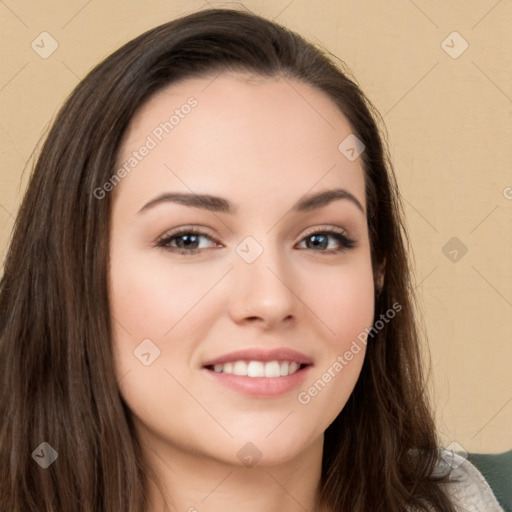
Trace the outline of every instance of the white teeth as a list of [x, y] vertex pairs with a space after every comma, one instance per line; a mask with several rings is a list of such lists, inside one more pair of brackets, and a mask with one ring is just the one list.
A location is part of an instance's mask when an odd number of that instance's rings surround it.
[[215, 372], [232, 374], [242, 376], [276, 378], [282, 376], [287, 376], [292, 374], [299, 370], [300, 364], [293, 361], [285, 361], [281, 362], [277, 361], [264, 362], [260, 361], [245, 361], [242, 360], [223, 364], [215, 364], [213, 368]]
[[295, 362], [291, 362], [288, 370], [289, 374], [295, 373], [299, 368], [300, 366], [299, 364]]
[[271, 378], [280, 376], [280, 364], [276, 361], [271, 361], [273, 362], [268, 362], [265, 364], [264, 373], [265, 377], [269, 377]]
[[263, 362], [257, 361], [250, 361], [247, 367], [247, 376], [252, 377], [264, 377], [265, 375], [265, 365]]
[[244, 361], [236, 361], [233, 366], [233, 374], [243, 376], [247, 376], [247, 363]]

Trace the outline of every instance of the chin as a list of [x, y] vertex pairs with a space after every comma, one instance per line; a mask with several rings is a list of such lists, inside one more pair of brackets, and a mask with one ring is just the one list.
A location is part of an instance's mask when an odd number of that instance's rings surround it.
[[[316, 448], [321, 450], [323, 439], [323, 435], [311, 441], [310, 437], [304, 434], [290, 435], [290, 429], [284, 429], [280, 432], [276, 431], [268, 436], [268, 431], [257, 436], [244, 436], [236, 439], [242, 439], [242, 441], [234, 441], [236, 452], [236, 458], [234, 462], [236, 465], [252, 467], [256, 466], [261, 467], [267, 467], [278, 466], [289, 462], [302, 456]], [[320, 446], [315, 446], [317, 441]]]

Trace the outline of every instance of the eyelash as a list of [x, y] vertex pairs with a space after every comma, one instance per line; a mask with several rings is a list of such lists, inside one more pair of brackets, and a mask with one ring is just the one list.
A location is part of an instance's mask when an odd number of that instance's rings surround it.
[[[193, 228], [189, 228], [176, 231], [159, 239], [156, 246], [171, 252], [187, 256], [194, 255], [206, 249], [192, 249], [186, 250], [174, 247], [170, 247], [169, 245], [172, 240], [181, 236], [190, 234], [202, 237], [206, 237], [213, 241], [214, 241], [210, 236], [203, 232]], [[340, 249], [320, 251], [310, 250], [326, 254], [336, 254], [344, 252], [355, 247], [355, 240], [349, 237], [342, 232], [330, 228], [328, 229], [318, 230], [308, 233], [302, 238], [301, 242], [315, 235], [327, 235], [333, 238], [339, 243], [341, 247]]]

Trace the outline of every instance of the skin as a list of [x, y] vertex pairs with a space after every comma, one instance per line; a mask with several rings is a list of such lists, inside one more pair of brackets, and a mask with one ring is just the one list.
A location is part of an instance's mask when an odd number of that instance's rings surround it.
[[[171, 113], [193, 96], [199, 103], [114, 189], [110, 257], [110, 292], [114, 329], [113, 349], [120, 392], [132, 414], [140, 442], [160, 485], [151, 481], [149, 512], [165, 511], [164, 498], [170, 510], [227, 511], [314, 511], [322, 462], [323, 432], [342, 410], [358, 379], [365, 353], [364, 347], [308, 404], [301, 404], [296, 397], [320, 378], [348, 350], [358, 334], [373, 323], [374, 280], [366, 218], [364, 176], [360, 157], [350, 162], [337, 147], [352, 132], [348, 121], [326, 95], [306, 84], [282, 78], [265, 78], [228, 72], [217, 77], [193, 78], [167, 87], [149, 100], [133, 119], [118, 158], [122, 164]], [[304, 353], [314, 361], [304, 384], [278, 397], [251, 397], [220, 385], [200, 368], [205, 361], [241, 348], [288, 348]], [[143, 206], [163, 192], [191, 192], [225, 197], [237, 207], [236, 213], [213, 212], [167, 201], [138, 213]], [[200, 239], [200, 253], [186, 256], [158, 246], [158, 240], [175, 229], [192, 225], [207, 235]], [[292, 213], [289, 209], [305, 195], [342, 187], [358, 199], [364, 211], [345, 198], [312, 211]], [[333, 237], [323, 238], [319, 249], [307, 234], [329, 228], [341, 230], [356, 241], [353, 249], [344, 249]], [[159, 348], [160, 356], [147, 367], [134, 356], [134, 349], [147, 338]], [[235, 251], [247, 236], [253, 236], [264, 252], [250, 264]], [[252, 468], [245, 465], [236, 454], [250, 441], [262, 456]], [[178, 237], [170, 244], [174, 247], [184, 239]]]

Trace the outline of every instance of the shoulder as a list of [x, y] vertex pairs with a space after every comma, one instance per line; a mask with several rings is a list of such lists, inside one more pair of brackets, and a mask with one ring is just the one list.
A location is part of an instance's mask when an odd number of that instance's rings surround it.
[[448, 492], [452, 499], [455, 506], [462, 512], [504, 512], [498, 503], [489, 485], [485, 479], [475, 466], [462, 456], [454, 452], [444, 450], [441, 454], [437, 463], [435, 473], [449, 473], [451, 483], [445, 484]]

